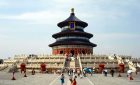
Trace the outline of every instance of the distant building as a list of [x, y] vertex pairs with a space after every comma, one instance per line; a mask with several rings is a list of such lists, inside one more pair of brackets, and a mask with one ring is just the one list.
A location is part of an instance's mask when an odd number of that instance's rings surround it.
[[0, 59], [0, 64], [3, 64], [3, 59]]

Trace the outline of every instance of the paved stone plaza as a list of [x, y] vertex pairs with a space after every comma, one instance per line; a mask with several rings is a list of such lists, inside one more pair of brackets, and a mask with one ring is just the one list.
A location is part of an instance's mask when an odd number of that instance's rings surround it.
[[[12, 76], [12, 73], [0, 72], [0, 85], [61, 85], [60, 82], [60, 75], [56, 74], [44, 74], [38, 73], [35, 75], [31, 75], [31, 73], [27, 73], [27, 76], [29, 77], [24, 77], [23, 78], [24, 74], [18, 73], [15, 74], [16, 80], [11, 80]], [[101, 74], [93, 74], [93, 76], [88, 75], [88, 76], [81, 79], [78, 76], [77, 81], [77, 85], [140, 85], [140, 74], [136, 75], [134, 75], [134, 80], [128, 80], [126, 76], [126, 74], [122, 74], [122, 77], [117, 77], [118, 74], [115, 75], [115, 77], [111, 77], [109, 74], [107, 77], [105, 77]], [[70, 85], [70, 83], [69, 78], [67, 74], [65, 74], [65, 84], [63, 85]]]

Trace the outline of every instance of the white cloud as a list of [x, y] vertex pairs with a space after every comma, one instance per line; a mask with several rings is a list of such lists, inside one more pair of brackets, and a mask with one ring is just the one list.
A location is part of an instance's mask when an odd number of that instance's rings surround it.
[[32, 23], [51, 23], [58, 19], [62, 17], [62, 13], [63, 14], [65, 13], [58, 11], [41, 11], [37, 12], [30, 12], [17, 15], [0, 15], [0, 19], [7, 19], [16, 20], [27, 21], [29, 24], [29, 22]]
[[69, 6], [79, 5], [80, 4], [87, 3], [87, 1], [83, 0], [51, 0], [54, 2], [52, 3], [58, 4], [62, 4], [66, 6], [66, 5]]
[[[43, 24], [48, 24], [57, 23], [64, 20], [69, 17], [70, 12], [68, 12], [60, 10], [59, 11], [57, 10], [50, 10], [52, 9], [45, 11], [31, 12], [24, 13], [17, 15], [0, 15], [0, 19], [15, 20], [26, 21], [28, 23], [33, 23], [38, 24], [36, 23]], [[78, 15], [82, 17], [87, 17], [85, 18], [92, 17], [94, 16], [89, 14], [83, 13], [79, 13]]]
[[0, 2], [0, 7], [8, 6], [9, 4], [10, 3], [4, 2]]
[[125, 55], [132, 55], [133, 57], [140, 57], [139, 54], [140, 56], [140, 53], [136, 51], [139, 50], [140, 50], [139, 45], [139, 40], [137, 39], [140, 39], [140, 35], [138, 34], [121, 33], [105, 33], [107, 34], [103, 33], [96, 33], [95, 37], [91, 39], [91, 43], [92, 42], [97, 44], [97, 47], [94, 48], [94, 52], [98, 54], [112, 54], [116, 53], [114, 54]]
[[[140, 39], [140, 35], [139, 34], [135, 34], [123, 33], [96, 33], [96, 36], [95, 34], [96, 37], [93, 37], [99, 41], [101, 40], [101, 41], [105, 40], [106, 41], [111, 40], [109, 41], [114, 40], [120, 40], [124, 41], [125, 38], [125, 40], [132, 39], [130, 40], [135, 39]], [[94, 40], [94, 39], [93, 38], [93, 40]]]
[[[104, 0], [92, 0], [94, 1], [90, 0], [87, 1], [83, 0], [73, 0], [75, 1], [71, 0], [52, 0], [49, 4], [51, 3], [52, 6], [46, 9], [49, 9], [47, 10], [32, 12], [25, 12], [21, 14], [11, 15], [0, 15], [0, 19], [7, 19], [16, 20], [25, 21], [26, 23], [39, 24], [49, 24], [56, 23], [65, 19], [69, 16], [70, 11], [69, 10], [73, 7], [76, 9], [74, 10], [78, 10], [80, 6], [81, 9], [85, 9], [84, 5], [87, 6], [88, 6], [88, 5], [92, 7], [91, 3], [93, 3], [93, 5], [96, 5], [98, 2], [98, 5], [97, 10], [96, 8], [84, 10], [80, 11], [79, 9], [80, 12], [76, 11], [76, 14], [78, 17], [82, 17], [84, 19], [98, 19], [98, 20], [100, 19], [105, 20], [106, 18], [115, 19], [119, 18], [123, 16], [126, 16], [127, 14], [127, 13], [120, 11], [108, 10], [104, 10], [100, 8], [103, 7], [99, 5], [101, 3], [105, 2]], [[40, 3], [42, 2], [43, 3], [49, 3], [47, 2], [49, 1], [43, 0], [41, 0]], [[105, 3], [109, 2], [111, 1], [110, 0], [108, 1]], [[110, 2], [112, 3], [113, 3], [115, 2]], [[79, 19], [83, 20], [81, 18]], [[68, 11], [65, 10], [67, 9]]]
[[[30, 23], [41, 24], [50, 24], [59, 22], [67, 18], [68, 17], [70, 12], [68, 11], [63, 11], [59, 9], [55, 10], [57, 9], [51, 9], [49, 10], [42, 11], [32, 12], [28, 12], [16, 15], [0, 15], [0, 19], [8, 19], [15, 20], [26, 21], [26, 23]], [[95, 13], [91, 12], [86, 12], [88, 13], [82, 12], [83, 13], [79, 12], [75, 14], [77, 15], [75, 16], [80, 17], [80, 18], [82, 21], [81, 17], [82, 18], [85, 19], [92, 19], [90, 18], [97, 19], [103, 19], [109, 17], [107, 18], [115, 19], [119, 18], [123, 16], [126, 16], [126, 14], [122, 12], [106, 11], [99, 10], [97, 11], [93, 12]]]

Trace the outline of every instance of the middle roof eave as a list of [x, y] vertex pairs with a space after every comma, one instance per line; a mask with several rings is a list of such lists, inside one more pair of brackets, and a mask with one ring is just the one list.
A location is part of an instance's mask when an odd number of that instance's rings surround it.
[[73, 36], [83, 36], [89, 38], [93, 37], [93, 34], [85, 32], [75, 32], [72, 31], [68, 32], [60, 32], [52, 35], [52, 37], [56, 39], [56, 38], [64, 36], [70, 36], [68, 35]]

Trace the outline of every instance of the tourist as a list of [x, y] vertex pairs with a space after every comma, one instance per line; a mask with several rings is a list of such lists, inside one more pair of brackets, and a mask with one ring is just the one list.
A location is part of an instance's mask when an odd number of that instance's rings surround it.
[[72, 74], [71, 76], [70, 74], [69, 79], [71, 83], [71, 85], [73, 80], [72, 79]]
[[73, 70], [71, 69], [69, 69], [68, 74], [69, 76], [73, 74]]
[[130, 69], [128, 70], [127, 71], [127, 77], [129, 77], [132, 71]]
[[33, 67], [32, 71], [32, 75], [35, 75], [35, 71]]
[[91, 74], [91, 77], [93, 73], [92, 69], [89, 69], [89, 73]]
[[65, 84], [64, 83], [64, 75], [63, 72], [60, 79], [61, 81], [61, 85]]
[[105, 74], [103, 75], [107, 77], [107, 71], [108, 73], [107, 69], [104, 69], [103, 73]]
[[105, 70], [102, 70], [102, 73], [105, 77]]
[[81, 78], [83, 78], [83, 74], [81, 72], [80, 77]]
[[114, 76], [115, 71], [111, 68], [110, 73], [113, 78]]
[[81, 73], [79, 68], [78, 70], [77, 68], [77, 72], [78, 76], [80, 76], [80, 72]]
[[135, 72], [137, 76], [138, 73], [138, 68], [136, 66], [136, 71]]
[[131, 69], [127, 71], [127, 75], [129, 80], [133, 80], [132, 75], [132, 69]]
[[70, 77], [70, 69], [69, 70], [68, 68], [67, 73]]
[[75, 76], [73, 80], [71, 85], [76, 85], [77, 84], [76, 80], [77, 76]]
[[74, 76], [76, 72], [74, 68], [73, 70], [73, 74]]
[[86, 71], [84, 69], [83, 72], [84, 77], [86, 77]]

